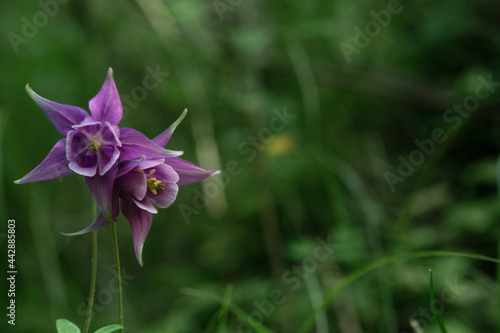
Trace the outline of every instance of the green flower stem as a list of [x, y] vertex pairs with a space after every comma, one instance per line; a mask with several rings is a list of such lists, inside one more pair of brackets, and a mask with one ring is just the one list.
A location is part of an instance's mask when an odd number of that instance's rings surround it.
[[[123, 326], [123, 311], [122, 290], [121, 273], [119, 256], [118, 245], [117, 235], [116, 228], [116, 222], [111, 222], [113, 238], [115, 260], [117, 277], [118, 291], [119, 314], [119, 325]], [[121, 333], [122, 331], [123, 330], [118, 331]]]
[[[98, 249], [97, 240], [97, 230], [92, 232], [92, 264], [91, 279], [90, 294], [89, 299], [86, 319], [84, 327], [84, 333], [88, 333], [91, 319], [94, 300], [96, 286], [97, 264], [97, 253]], [[92, 206], [93, 216], [94, 221], [97, 217], [97, 203], [93, 200]]]

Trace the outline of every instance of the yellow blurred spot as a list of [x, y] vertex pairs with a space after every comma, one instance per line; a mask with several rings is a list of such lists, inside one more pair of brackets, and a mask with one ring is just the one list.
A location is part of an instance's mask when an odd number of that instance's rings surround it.
[[268, 155], [284, 155], [290, 152], [295, 146], [295, 140], [291, 135], [287, 134], [281, 134], [283, 135], [276, 136], [273, 141], [269, 144], [268, 148], [266, 151]]

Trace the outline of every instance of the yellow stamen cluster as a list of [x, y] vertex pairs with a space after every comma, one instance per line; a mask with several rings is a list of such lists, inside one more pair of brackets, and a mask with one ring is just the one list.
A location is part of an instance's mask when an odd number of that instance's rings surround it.
[[[148, 177], [152, 175], [157, 171], [154, 169], [153, 169], [149, 172], [149, 176], [146, 177], [147, 186], [150, 191], [155, 195], [157, 195], [157, 190], [163, 190], [165, 187], [165, 185], [159, 180], [153, 177]], [[139, 170], [140, 172], [144, 172], [143, 170]]]
[[91, 153], [95, 153], [100, 147], [100, 141], [99, 143], [96, 136], [94, 136], [89, 144], [88, 151]]

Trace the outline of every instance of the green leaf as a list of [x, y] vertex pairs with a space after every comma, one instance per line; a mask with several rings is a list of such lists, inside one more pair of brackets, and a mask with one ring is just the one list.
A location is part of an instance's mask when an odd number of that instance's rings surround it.
[[429, 269], [430, 279], [430, 299], [431, 309], [435, 319], [438, 324], [441, 333], [446, 333], [446, 330], [438, 313], [436, 307], [434, 293], [433, 278], [432, 271], [433, 270]]
[[80, 329], [74, 324], [71, 322], [65, 319], [61, 318], [56, 320], [56, 324], [57, 332], [60, 333], [81, 333]]
[[117, 324], [113, 324], [101, 328], [94, 332], [95, 333], [111, 333], [124, 328], [123, 326]]

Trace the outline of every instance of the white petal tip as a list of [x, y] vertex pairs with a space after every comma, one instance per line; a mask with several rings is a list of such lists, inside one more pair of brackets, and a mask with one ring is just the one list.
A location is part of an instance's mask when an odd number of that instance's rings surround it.
[[186, 116], [189, 109], [185, 108], [182, 113], [174, 123], [172, 124], [168, 130], [169, 130], [170, 134], [172, 134], [176, 128], [182, 121]]
[[83, 233], [79, 232], [71, 233], [60, 232], [61, 235], [68, 236], [75, 236]]
[[37, 95], [32, 89], [29, 85], [29, 84], [30, 83], [26, 84], [25, 89], [27, 93], [31, 96], [37, 96]]

